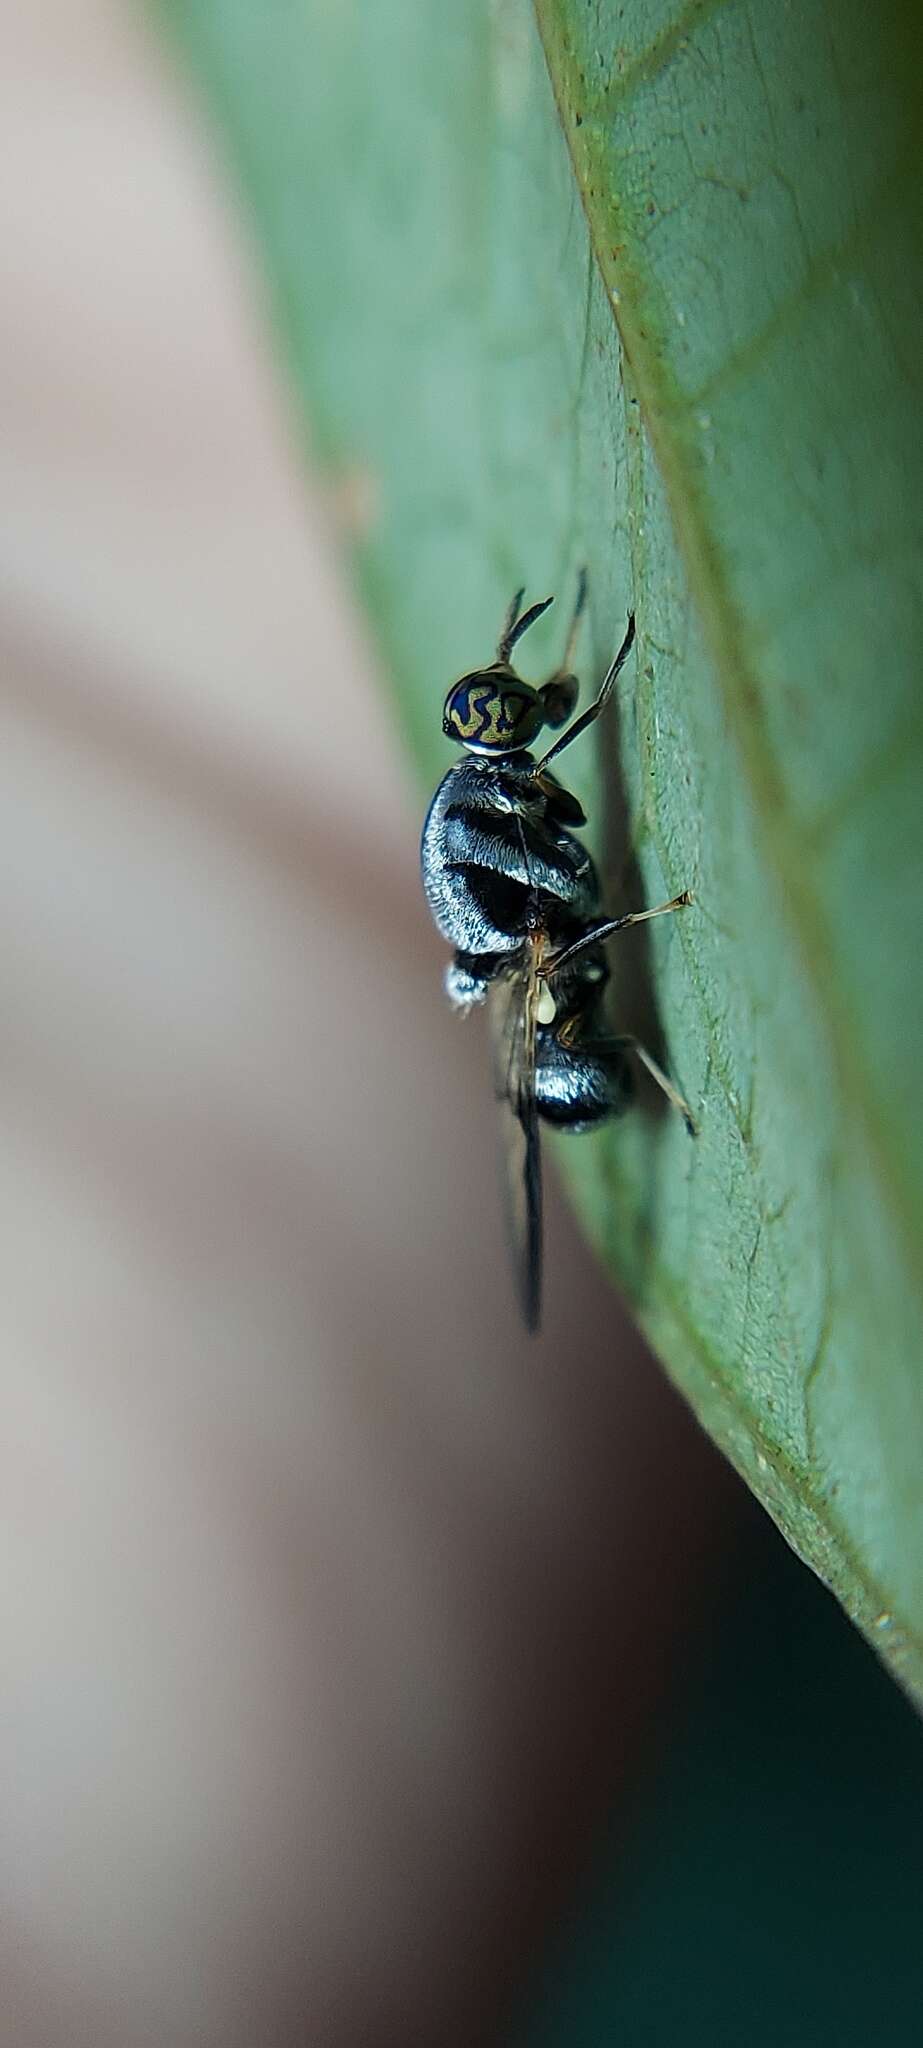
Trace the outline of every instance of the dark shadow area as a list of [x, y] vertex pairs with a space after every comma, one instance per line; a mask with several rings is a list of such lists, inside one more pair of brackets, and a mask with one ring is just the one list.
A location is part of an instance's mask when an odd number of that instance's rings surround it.
[[720, 1573], [713, 1586], [713, 1612], [688, 1661], [669, 1716], [657, 1729], [657, 1759], [636, 1795], [633, 1823], [600, 1851], [595, 1880], [574, 1901], [546, 1963], [530, 2016], [500, 2036], [520, 2048], [608, 2048], [616, 2041], [652, 2048], [698, 2048], [853, 2048], [917, 2038], [923, 1993], [923, 1731], [910, 1705], [832, 1600], [753, 1506], [732, 1571]]
[[[601, 896], [604, 914], [616, 916], [651, 907], [632, 839], [629, 801], [622, 768], [623, 713], [616, 695], [599, 723], [597, 745], [603, 795], [600, 874]], [[607, 1011], [613, 1030], [635, 1036], [673, 1080], [670, 1053], [659, 1012], [652, 972], [651, 928], [642, 924], [612, 938], [607, 948], [612, 979], [607, 992]], [[644, 1115], [658, 1120], [673, 1113], [664, 1096], [637, 1059], [632, 1061], [635, 1098]]]

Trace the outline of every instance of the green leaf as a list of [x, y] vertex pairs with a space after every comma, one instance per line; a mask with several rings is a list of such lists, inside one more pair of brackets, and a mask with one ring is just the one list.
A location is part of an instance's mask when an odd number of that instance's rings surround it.
[[[623, 905], [626, 834], [648, 903], [689, 885], [696, 907], [650, 930], [649, 969], [634, 937], [617, 958], [626, 1015], [653, 996], [668, 1058], [702, 1125], [693, 1145], [676, 1119], [642, 1115], [558, 1151], [590, 1230], [676, 1380], [787, 1535], [911, 1686], [923, 1693], [923, 1104], [917, 1068], [921, 1006], [921, 412], [920, 115], [912, 13], [897, 4], [708, 0], [537, 0], [472, 0], [437, 9], [412, 0], [163, 0], [227, 130], [263, 246], [289, 357], [314, 439], [353, 525], [354, 557], [424, 780], [432, 785], [448, 760], [438, 721], [446, 681], [486, 655], [514, 587], [568, 602], [582, 561], [591, 573], [584, 669], [598, 678], [635, 605], [639, 653], [621, 677], [618, 716], [568, 756], [608, 854], [609, 897]], [[553, 661], [561, 617], [537, 627], [530, 660]]]

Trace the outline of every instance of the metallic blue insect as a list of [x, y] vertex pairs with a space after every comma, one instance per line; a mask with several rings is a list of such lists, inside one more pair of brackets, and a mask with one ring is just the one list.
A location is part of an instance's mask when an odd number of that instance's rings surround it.
[[602, 943], [616, 931], [682, 907], [691, 900], [688, 891], [653, 909], [614, 919], [599, 918], [599, 877], [577, 831], [586, 821], [581, 805], [552, 772], [551, 762], [600, 716], [634, 642], [634, 615], [595, 700], [538, 759], [531, 750], [543, 727], [562, 727], [575, 709], [579, 686], [570, 668], [587, 590], [583, 574], [561, 664], [543, 686], [532, 688], [511, 667], [511, 653], [527, 629], [548, 609], [550, 598], [520, 613], [524, 591], [518, 591], [506, 617], [494, 662], [459, 679], [446, 695], [442, 730], [466, 750], [439, 783], [424, 823], [421, 852], [423, 885], [435, 923], [454, 950], [445, 978], [449, 1001], [461, 1013], [486, 1002], [490, 1016], [495, 1092], [504, 1117], [507, 1206], [521, 1304], [528, 1328], [536, 1329], [540, 1320], [542, 1243], [539, 1119], [571, 1132], [586, 1130], [626, 1107], [632, 1092], [631, 1052], [638, 1057], [695, 1133], [691, 1111], [648, 1052], [631, 1038], [613, 1033], [603, 1014], [608, 970]]

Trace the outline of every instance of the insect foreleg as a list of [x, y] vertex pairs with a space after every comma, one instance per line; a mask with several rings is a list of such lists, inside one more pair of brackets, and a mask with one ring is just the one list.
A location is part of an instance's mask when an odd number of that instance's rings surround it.
[[552, 747], [536, 764], [532, 772], [537, 775], [600, 716], [611, 696], [616, 680], [633, 644], [635, 635], [635, 615], [631, 612], [623, 641], [607, 673], [597, 696], [591, 705], [581, 714]]

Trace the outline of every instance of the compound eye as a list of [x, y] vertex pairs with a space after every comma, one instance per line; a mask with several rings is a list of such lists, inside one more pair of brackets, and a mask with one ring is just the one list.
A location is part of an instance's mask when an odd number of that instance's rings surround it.
[[509, 671], [488, 670], [463, 677], [449, 692], [444, 705], [443, 730], [446, 735], [472, 750], [500, 755], [529, 747], [545, 721], [544, 707], [537, 692]]

